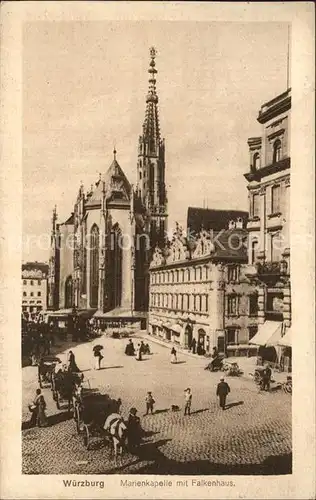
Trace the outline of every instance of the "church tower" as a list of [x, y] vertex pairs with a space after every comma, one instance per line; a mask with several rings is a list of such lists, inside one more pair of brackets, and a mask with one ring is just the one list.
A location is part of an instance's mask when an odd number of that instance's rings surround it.
[[167, 200], [165, 182], [165, 143], [160, 134], [158, 108], [158, 96], [156, 90], [156, 75], [157, 73], [155, 60], [157, 53], [154, 47], [150, 48], [149, 88], [146, 100], [146, 110], [142, 134], [139, 138], [138, 153], [137, 176], [137, 193], [141, 200], [142, 204], [146, 211], [147, 219], [147, 228], [150, 238], [150, 244], [152, 251], [157, 245], [164, 246], [167, 228]]

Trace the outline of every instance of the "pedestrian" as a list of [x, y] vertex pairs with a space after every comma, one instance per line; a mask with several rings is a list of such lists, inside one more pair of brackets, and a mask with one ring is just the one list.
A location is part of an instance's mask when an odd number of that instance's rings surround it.
[[266, 364], [265, 369], [263, 372], [262, 381], [262, 390], [269, 391], [270, 387], [271, 378], [272, 372], [270, 367], [269, 364]]
[[[93, 348], [93, 350], [95, 361], [95, 370], [100, 370], [101, 366], [101, 362], [103, 358], [102, 354], [101, 353], [101, 349], [99, 349]], [[97, 347], [96, 345], [95, 347]]]
[[29, 410], [31, 413], [31, 417], [29, 422], [29, 426], [32, 427], [36, 426], [37, 422], [38, 414], [38, 397], [41, 393], [41, 390], [37, 388], [35, 397], [32, 403], [28, 405]]
[[216, 395], [219, 396], [219, 403], [222, 410], [225, 410], [226, 402], [226, 398], [229, 393], [230, 393], [230, 389], [229, 385], [225, 382], [224, 377], [221, 377], [220, 381], [217, 386]]
[[142, 354], [145, 354], [146, 349], [143, 341], [141, 341], [140, 348]]
[[69, 372], [73, 372], [76, 373], [80, 372], [80, 371], [77, 365], [75, 360], [75, 356], [72, 351], [73, 350], [70, 350], [67, 357], [68, 367]]
[[128, 445], [130, 451], [132, 452], [137, 450], [140, 444], [141, 438], [141, 428], [140, 419], [137, 415], [137, 410], [134, 406], [130, 410], [127, 423], [127, 427]]
[[34, 426], [43, 427], [48, 426], [47, 419], [45, 412], [46, 408], [46, 402], [39, 388], [36, 390], [36, 394], [32, 404], [28, 406], [29, 410], [31, 413], [31, 418], [29, 423], [30, 427]]
[[184, 391], [185, 393], [185, 404], [184, 413], [185, 417], [186, 415], [190, 416], [191, 407], [192, 399], [192, 395], [191, 390], [192, 389], [188, 388]]
[[177, 363], [177, 356], [176, 349], [173, 347], [172, 346], [171, 353], [171, 363]]
[[141, 361], [142, 359], [142, 353], [141, 344], [138, 344], [137, 348], [135, 352], [136, 352], [136, 360]]
[[46, 409], [46, 402], [43, 395], [41, 394], [39, 394], [38, 399], [38, 412], [37, 423], [38, 427], [47, 427], [48, 425], [48, 423], [45, 411]]
[[146, 411], [145, 415], [148, 415], [149, 413], [153, 414], [153, 410], [155, 402], [154, 398], [153, 397], [151, 392], [148, 392], [147, 395], [145, 402], [146, 402]]
[[196, 352], [196, 340], [194, 337], [191, 344], [192, 349], [192, 353], [195, 354]]

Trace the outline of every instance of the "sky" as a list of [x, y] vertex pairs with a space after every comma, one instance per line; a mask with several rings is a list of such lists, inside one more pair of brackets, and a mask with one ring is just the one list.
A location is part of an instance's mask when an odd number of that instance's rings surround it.
[[132, 185], [136, 181], [137, 147], [145, 112], [145, 101], [148, 85], [149, 48], [154, 45], [158, 52], [156, 62], [161, 132], [166, 142], [166, 179], [168, 199], [169, 229], [175, 226], [175, 220], [186, 227], [187, 206], [229, 209], [248, 209], [247, 184], [243, 176], [249, 169], [248, 137], [260, 135], [261, 129], [256, 119], [261, 105], [287, 89], [287, 62], [288, 28], [286, 23], [249, 22], [245, 23], [229, 22], [132, 21], [54, 22], [24, 23], [23, 41], [23, 261], [48, 261], [52, 211], [56, 203], [59, 222], [64, 222], [71, 214], [81, 180], [86, 191], [112, 163], [114, 143], [117, 150], [117, 159]]

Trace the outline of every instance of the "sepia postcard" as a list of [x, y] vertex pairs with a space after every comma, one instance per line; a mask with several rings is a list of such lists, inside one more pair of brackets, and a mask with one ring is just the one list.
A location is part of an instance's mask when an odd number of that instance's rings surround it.
[[315, 131], [314, 6], [312, 2], [42, 2], [4, 2], [1, 6], [1, 278], [0, 310], [1, 334], [1, 400], [0, 495], [2, 499], [65, 498], [202, 498], [315, 499], [315, 393], [314, 230], [315, 212], [314, 135]]

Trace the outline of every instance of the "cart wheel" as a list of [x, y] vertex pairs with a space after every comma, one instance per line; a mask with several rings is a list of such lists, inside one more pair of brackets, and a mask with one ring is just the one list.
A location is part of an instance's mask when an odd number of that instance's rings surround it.
[[90, 440], [89, 429], [87, 425], [85, 423], [84, 426], [84, 436], [83, 434], [84, 446], [85, 446], [87, 450], [89, 450]]

